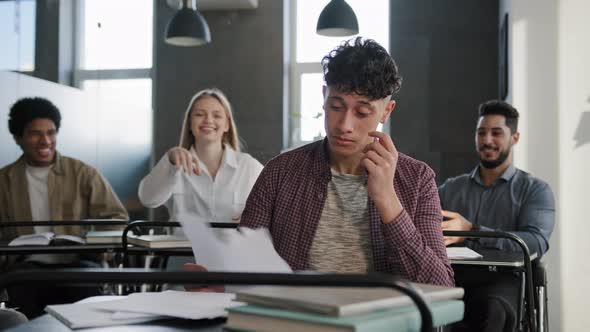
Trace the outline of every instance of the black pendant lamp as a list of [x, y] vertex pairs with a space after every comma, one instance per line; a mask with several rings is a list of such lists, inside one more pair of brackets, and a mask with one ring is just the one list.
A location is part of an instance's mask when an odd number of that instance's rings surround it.
[[345, 0], [331, 0], [322, 11], [319, 17], [317, 24], [316, 32], [321, 35], [328, 36], [347, 36], [354, 35], [359, 33], [358, 22], [355, 13]]
[[182, 0], [182, 6], [170, 21], [166, 27], [165, 42], [170, 45], [187, 47], [204, 45], [211, 42], [210, 30], [208, 25], [204, 18], [197, 10], [192, 8], [192, 1], [188, 0]]

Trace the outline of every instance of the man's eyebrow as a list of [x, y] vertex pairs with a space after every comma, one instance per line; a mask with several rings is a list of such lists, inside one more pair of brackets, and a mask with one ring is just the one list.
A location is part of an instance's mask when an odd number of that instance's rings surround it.
[[482, 126], [484, 127], [478, 127], [477, 129], [478, 131], [483, 130], [503, 130], [503, 127], [488, 127]]
[[344, 99], [342, 97], [338, 96], [330, 96], [327, 98], [331, 100], [335, 100], [339, 101], [344, 102]]
[[374, 109], [375, 107], [374, 105], [367, 101], [361, 101], [363, 100], [357, 102], [363, 106], [369, 107], [370, 109]]

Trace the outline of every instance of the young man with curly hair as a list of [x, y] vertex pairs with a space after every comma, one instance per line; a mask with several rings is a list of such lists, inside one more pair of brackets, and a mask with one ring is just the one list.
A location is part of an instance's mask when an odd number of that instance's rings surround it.
[[447, 258], [440, 225], [442, 218], [434, 172], [425, 164], [398, 152], [390, 136], [375, 130], [379, 124], [386, 121], [396, 104], [392, 97], [400, 88], [401, 80], [396, 63], [384, 48], [374, 41], [358, 37], [339, 46], [322, 59], [325, 84], [323, 88], [326, 138], [277, 156], [266, 165], [251, 192], [242, 216], [240, 227], [265, 227], [269, 229], [277, 252], [295, 270], [312, 270], [326, 272], [347, 272], [362, 273], [376, 271], [397, 274], [416, 282], [453, 286], [453, 273]]

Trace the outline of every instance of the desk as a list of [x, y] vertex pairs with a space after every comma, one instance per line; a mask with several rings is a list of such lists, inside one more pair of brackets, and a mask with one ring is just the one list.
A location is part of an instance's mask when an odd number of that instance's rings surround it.
[[[518, 266], [522, 262], [521, 267], [512, 267], [515, 268], [522, 269], [524, 275], [523, 280], [524, 298], [526, 302], [528, 327], [532, 331], [537, 331], [535, 315], [534, 300], [534, 293], [531, 257], [536, 257], [536, 254], [531, 255], [526, 243], [518, 236], [509, 232], [499, 231], [443, 231], [443, 236], [456, 236], [470, 238], [504, 238], [514, 242], [521, 248], [521, 258], [516, 261]], [[491, 266], [484, 261], [479, 264], [471, 264], [472, 266], [483, 265]], [[499, 265], [492, 264], [492, 271], [495, 271]], [[519, 315], [521, 310], [519, 308]], [[520, 324], [520, 318], [518, 324]]]
[[[482, 258], [474, 259], [451, 259], [450, 263], [455, 266], [468, 265], [480, 266], [497, 267], [501, 267], [524, 268], [525, 263], [523, 254], [518, 252], [507, 252], [499, 250], [487, 249], [479, 249], [475, 251], [483, 256]], [[530, 254], [530, 259], [533, 260], [537, 257], [536, 253]]]
[[[200, 320], [196, 321], [192, 320], [175, 319], [163, 320], [145, 323], [97, 328], [74, 330], [77, 331], [108, 332], [186, 332], [190, 331], [209, 332], [217, 332], [223, 331], [223, 326], [225, 322], [225, 317], [211, 320]], [[73, 331], [50, 315], [47, 314], [20, 325], [4, 331], [9, 332], [28, 332], [32, 331], [55, 332], [69, 332]]]
[[[85, 284], [90, 283], [127, 282], [140, 283], [165, 282], [179, 284], [188, 284], [192, 283], [213, 285], [220, 284], [243, 285], [266, 285], [321, 286], [374, 287], [387, 287], [395, 289], [410, 297], [418, 308], [420, 315], [422, 332], [431, 332], [433, 324], [432, 313], [421, 295], [415, 291], [413, 287], [403, 280], [395, 276], [381, 273], [361, 274], [301, 274], [218, 272], [174, 271], [149, 271], [134, 269], [126, 269], [118, 271], [108, 271], [93, 269], [59, 269], [48, 272], [44, 270], [16, 271], [0, 274], [0, 289], [14, 283], [43, 283], [51, 285], [58, 283], [78, 283]], [[34, 321], [20, 326], [26, 331], [34, 331], [33, 327], [40, 322]], [[38, 331], [48, 331], [42, 325]], [[153, 331], [175, 331], [158, 329]], [[147, 328], [141, 331], [151, 331]], [[47, 319], [43, 317], [39, 320]]]
[[55, 246], [53, 245], [42, 245], [12, 246], [8, 246], [6, 242], [0, 244], [0, 255], [18, 255], [41, 254], [69, 254], [74, 253], [78, 254], [91, 253], [113, 253], [120, 252], [121, 250], [120, 244], [90, 244], [68, 245]]

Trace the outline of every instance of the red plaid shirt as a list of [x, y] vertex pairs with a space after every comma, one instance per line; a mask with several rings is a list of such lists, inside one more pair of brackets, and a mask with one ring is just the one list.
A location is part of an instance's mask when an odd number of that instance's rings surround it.
[[[325, 142], [315, 142], [292, 151], [280, 155], [268, 162], [259, 177], [250, 194], [239, 225], [252, 228], [265, 227], [269, 229], [276, 249], [280, 256], [284, 258], [293, 270], [308, 270], [309, 253], [326, 198], [328, 182], [332, 179]], [[450, 286], [454, 285], [453, 272], [448, 261], [443, 239], [441, 225], [442, 217], [437, 187], [434, 178], [434, 172], [425, 164], [400, 153], [394, 180], [394, 187], [404, 210], [396, 219], [384, 225], [373, 202], [369, 200], [370, 231], [374, 266], [376, 271], [396, 274], [415, 282], [435, 284]]]

